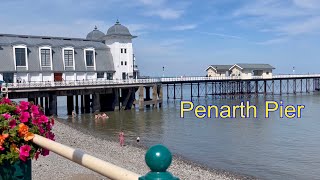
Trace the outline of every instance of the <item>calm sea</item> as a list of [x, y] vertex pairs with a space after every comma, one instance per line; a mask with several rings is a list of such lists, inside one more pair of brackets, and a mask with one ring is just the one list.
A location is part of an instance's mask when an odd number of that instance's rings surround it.
[[[320, 104], [320, 96], [316, 94], [299, 94], [296, 96], [274, 96], [249, 98], [250, 102], [258, 107], [258, 119], [248, 118], [244, 119], [238, 118], [227, 119], [215, 118], [211, 118], [197, 119], [193, 113], [186, 113], [184, 118], [180, 118], [180, 101], [169, 100], [164, 102], [162, 109], [147, 109], [143, 111], [133, 110], [125, 111], [107, 112], [110, 118], [106, 120], [95, 120], [93, 115], [82, 115], [73, 119], [65, 115], [66, 113], [66, 98], [59, 98], [59, 117], [66, 122], [87, 129], [97, 136], [109, 139], [116, 139], [119, 131], [123, 129], [126, 136], [126, 141], [134, 142], [139, 135], [142, 144], [149, 146], [155, 144], [161, 143], [169, 147], [172, 152], [188, 159], [212, 168], [222, 169], [255, 176], [265, 179], [319, 179], [320, 177]], [[281, 100], [286, 104], [302, 104], [306, 106], [302, 113], [302, 118], [298, 119], [294, 119], [280, 118], [277, 113], [272, 113], [269, 119], [264, 118], [264, 114], [265, 100]], [[241, 99], [217, 99], [210, 97], [205, 98], [193, 99], [195, 105], [199, 104], [206, 105], [212, 104], [217, 105], [227, 104], [231, 105], [240, 103]], [[184, 100], [191, 100], [186, 94]]]

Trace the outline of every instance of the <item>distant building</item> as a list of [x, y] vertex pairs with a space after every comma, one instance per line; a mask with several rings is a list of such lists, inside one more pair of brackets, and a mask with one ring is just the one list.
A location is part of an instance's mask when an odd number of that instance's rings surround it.
[[209, 77], [220, 76], [220, 77], [229, 76], [233, 77], [236, 76], [241, 78], [242, 79], [250, 79], [254, 77], [252, 76], [260, 76], [263, 78], [272, 78], [272, 73], [273, 69], [276, 69], [274, 67], [268, 64], [255, 64], [237, 63], [239, 64], [229, 65], [211, 65], [206, 69], [208, 78]]
[[207, 73], [207, 76], [210, 77], [218, 76], [222, 77], [229, 76], [229, 69], [233, 66], [231, 65], [211, 65], [206, 69]]
[[0, 34], [0, 80], [7, 82], [27, 82], [50, 81], [77, 80], [117, 79], [124, 79], [135, 78], [139, 75], [133, 52], [132, 39], [138, 37], [131, 35], [127, 27], [121, 25], [118, 20], [113, 26], [109, 28], [106, 34], [98, 30], [96, 26], [87, 36], [86, 39], [62, 37], [39, 36], [4, 34]]

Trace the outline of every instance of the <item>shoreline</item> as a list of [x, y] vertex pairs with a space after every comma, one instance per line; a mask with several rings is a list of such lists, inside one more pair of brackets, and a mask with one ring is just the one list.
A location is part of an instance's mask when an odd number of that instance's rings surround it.
[[[57, 142], [64, 144], [73, 148], [79, 149], [89, 154], [101, 159], [132, 171], [142, 175], [145, 175], [149, 170], [144, 161], [144, 156], [148, 147], [142, 145], [138, 145], [129, 141], [124, 147], [120, 147], [118, 142], [111, 138], [108, 139], [94, 136], [91, 132], [80, 127], [64, 122], [64, 120], [57, 119], [53, 131], [55, 133]], [[50, 152], [49, 156], [45, 157], [39, 157], [38, 161], [32, 160], [32, 173], [33, 179], [38, 180], [47, 179], [47, 177], [52, 177], [51, 180], [58, 179], [108, 179], [100, 175], [73, 162]], [[218, 169], [213, 169], [186, 159], [179, 155], [173, 154], [173, 161], [168, 171], [181, 179], [230, 179], [258, 179], [255, 177], [251, 176]]]

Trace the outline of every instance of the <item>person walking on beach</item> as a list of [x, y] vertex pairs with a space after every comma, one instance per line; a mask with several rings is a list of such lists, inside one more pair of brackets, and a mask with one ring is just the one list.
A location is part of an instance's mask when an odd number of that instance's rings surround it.
[[121, 132], [119, 134], [119, 138], [120, 146], [124, 146], [124, 133], [122, 129]]

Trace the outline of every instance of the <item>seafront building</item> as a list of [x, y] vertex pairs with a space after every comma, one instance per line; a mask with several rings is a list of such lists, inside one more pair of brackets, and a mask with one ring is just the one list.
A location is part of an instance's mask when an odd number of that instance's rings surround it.
[[264, 79], [265, 78], [272, 78], [272, 73], [273, 69], [276, 69], [274, 67], [268, 64], [257, 64], [237, 63], [239, 64], [229, 65], [210, 65], [206, 70], [208, 78], [209, 77], [229, 77], [227, 76], [234, 77], [238, 77], [242, 79], [250, 79], [256, 76], [258, 76]]
[[123, 79], [138, 78], [139, 72], [135, 60], [133, 50], [132, 39], [138, 37], [132, 35], [127, 27], [121, 25], [118, 20], [113, 26], [108, 29], [106, 35], [95, 27], [93, 31], [89, 32], [86, 38], [55, 37], [45, 36], [18, 35], [10, 34], [0, 34], [0, 80], [10, 83], [15, 82], [63, 81], [111, 79]]

